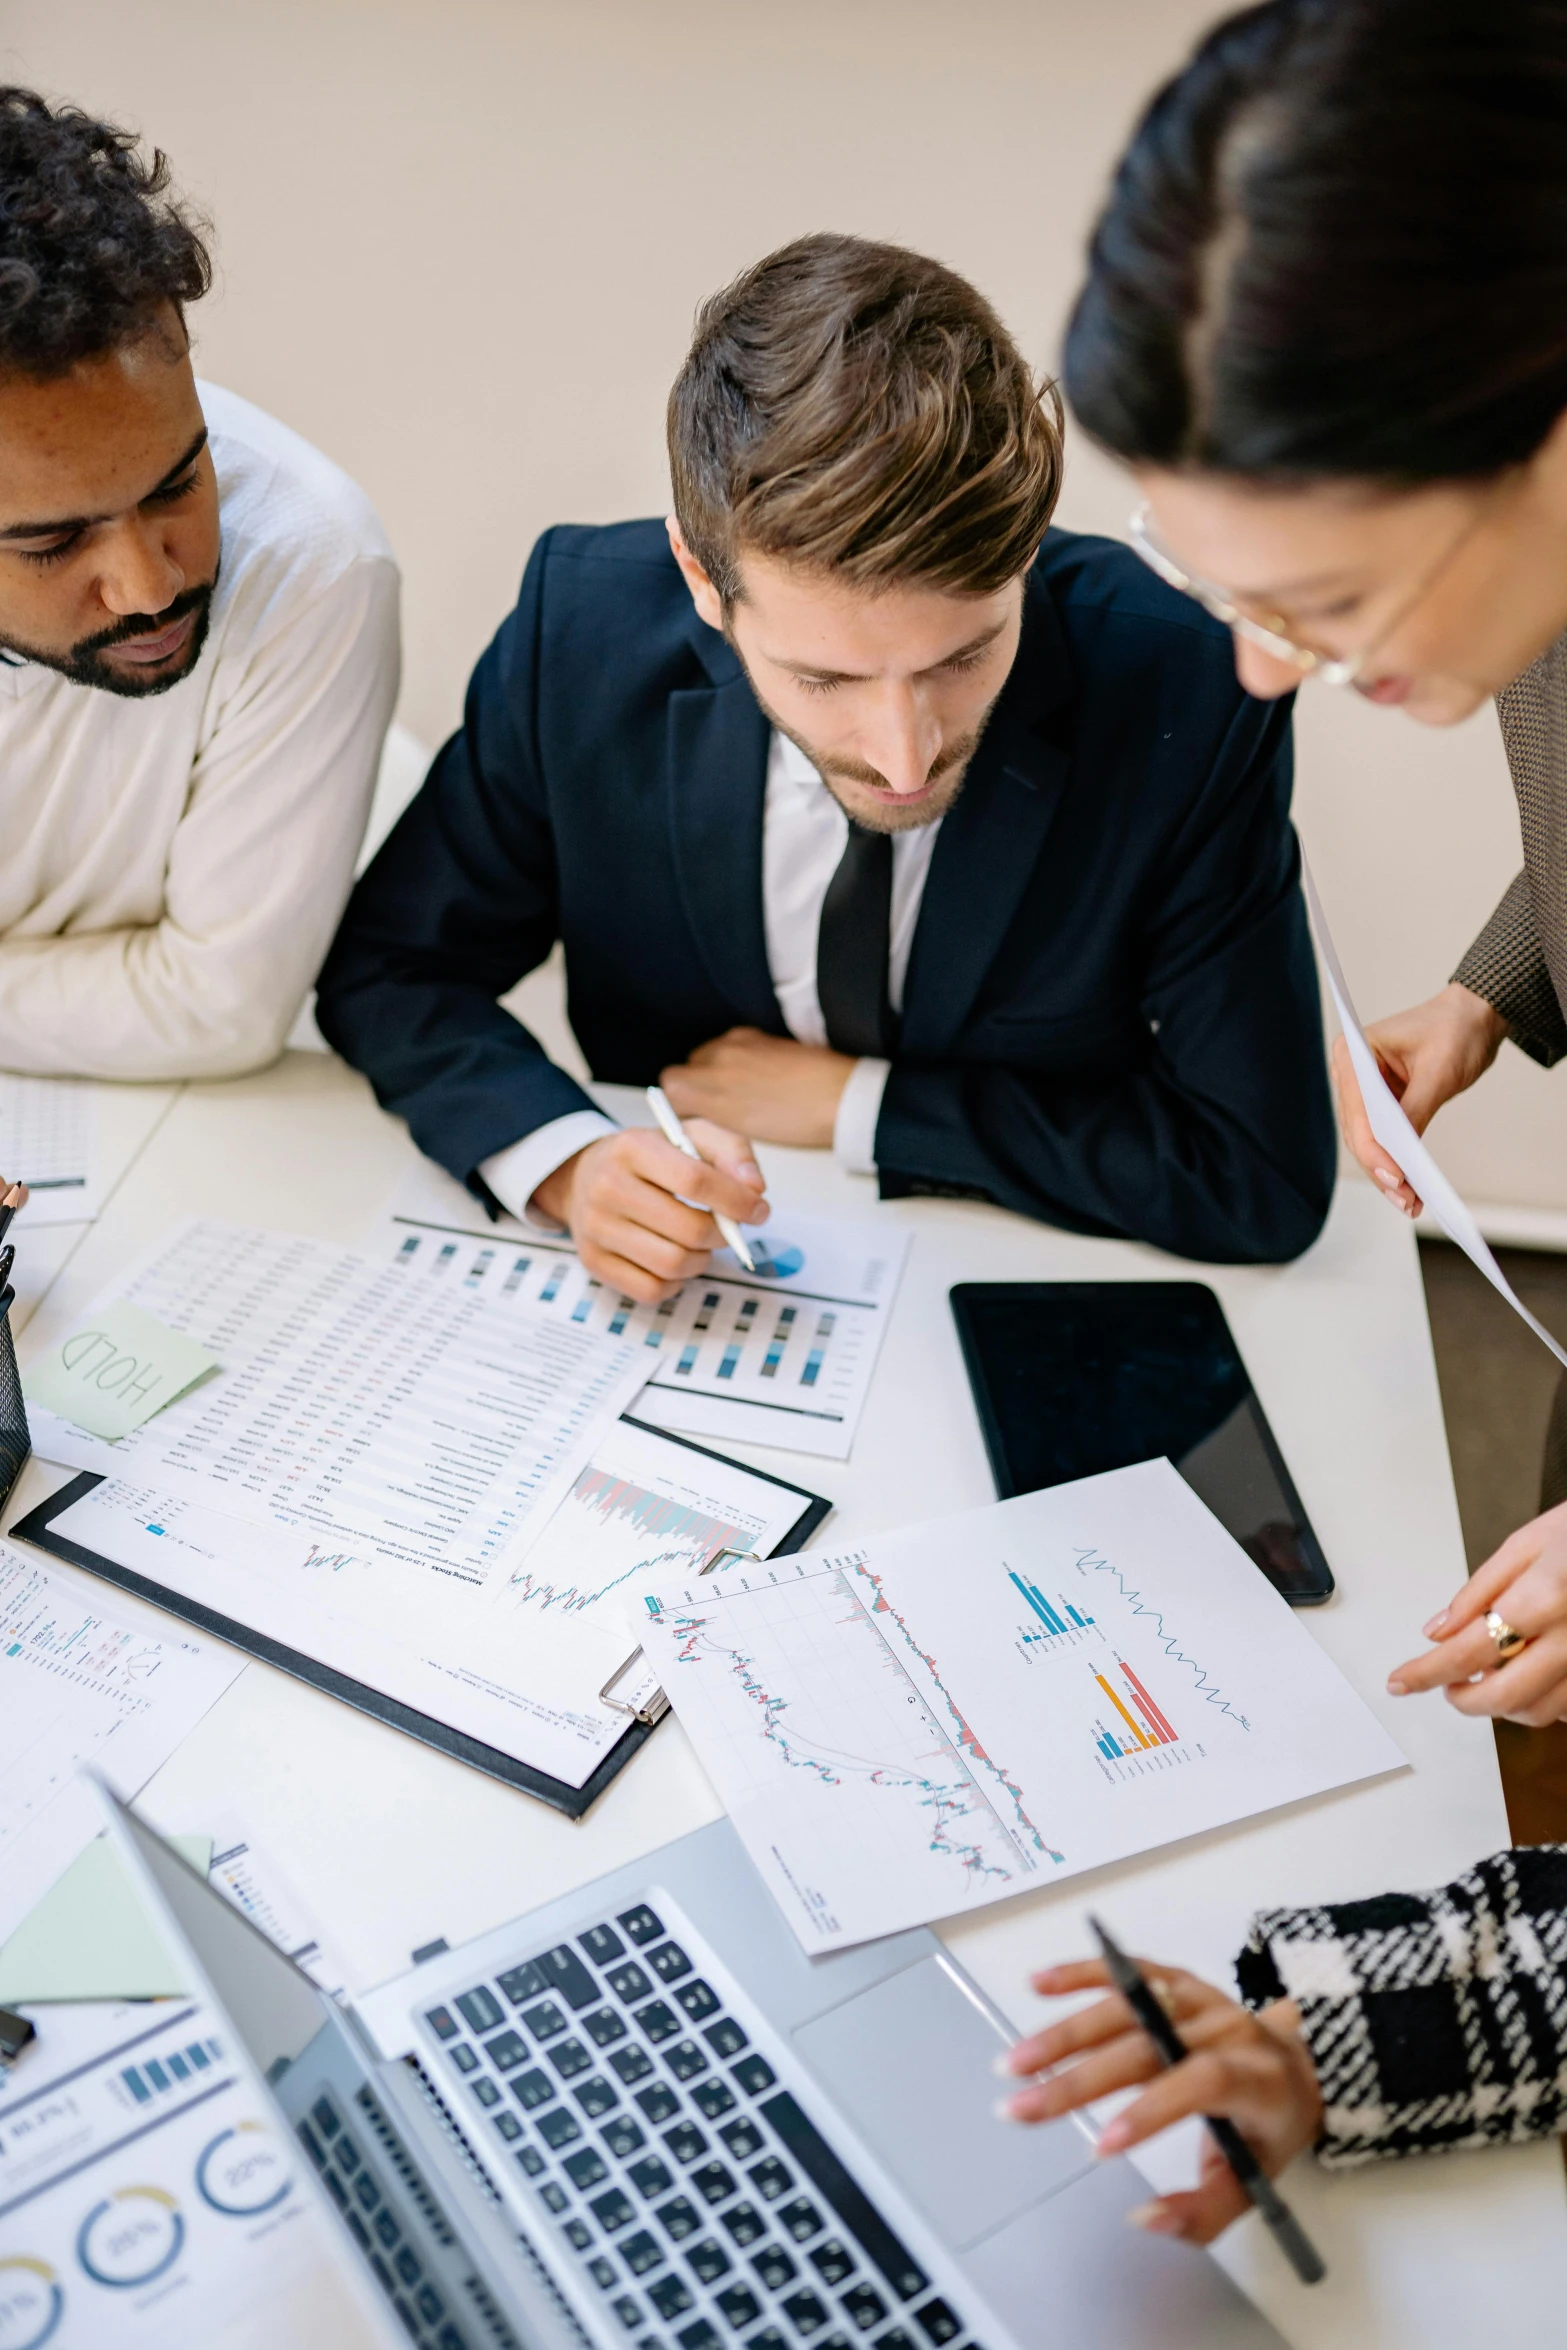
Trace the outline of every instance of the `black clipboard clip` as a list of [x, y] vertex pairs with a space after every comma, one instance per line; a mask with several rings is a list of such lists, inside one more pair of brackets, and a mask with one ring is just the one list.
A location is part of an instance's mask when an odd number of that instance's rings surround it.
[[[645, 1654], [640, 1644], [623, 1661], [608, 1678], [598, 1693], [600, 1702], [615, 1711], [623, 1713], [635, 1721], [652, 1727], [669, 1709], [669, 1700], [662, 1688], [656, 1689], [643, 1706], [637, 1707], [612, 1694], [616, 1686]], [[722, 1562], [759, 1558], [754, 1549], [719, 1547], [698, 1572], [704, 1576], [713, 1572]]]

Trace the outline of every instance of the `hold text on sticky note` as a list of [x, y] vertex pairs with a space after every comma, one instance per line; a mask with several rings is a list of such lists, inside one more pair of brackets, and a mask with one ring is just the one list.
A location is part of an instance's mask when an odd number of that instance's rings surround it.
[[23, 1374], [25, 1396], [96, 1436], [114, 1441], [125, 1436], [218, 1367], [209, 1351], [129, 1303], [116, 1300], [100, 1310]]

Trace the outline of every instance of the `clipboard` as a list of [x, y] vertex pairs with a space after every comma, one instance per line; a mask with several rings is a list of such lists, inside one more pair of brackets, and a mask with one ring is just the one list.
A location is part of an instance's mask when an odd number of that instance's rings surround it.
[[[580, 1819], [650, 1737], [664, 1709], [633, 1715], [626, 1729], [580, 1786], [573, 1786], [278, 1641], [86, 1548], [55, 1529], [54, 1521], [106, 1480], [100, 1473], [85, 1470], [7, 1530], [11, 1536], [121, 1588], [216, 1638], [456, 1760], [542, 1801], [572, 1819]], [[798, 1496], [801, 1510], [767, 1555], [781, 1556], [802, 1550], [831, 1511], [831, 1502], [783, 1479], [625, 1414], [624, 1422], [668, 1444], [745, 1471], [745, 1475]], [[612, 1689], [633, 1662], [630, 1657], [606, 1685]]]

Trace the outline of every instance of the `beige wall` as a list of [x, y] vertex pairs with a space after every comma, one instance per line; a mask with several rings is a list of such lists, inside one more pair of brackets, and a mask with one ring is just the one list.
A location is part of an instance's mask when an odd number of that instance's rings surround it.
[[[135, 123], [160, 142], [218, 224], [219, 286], [196, 320], [204, 369], [282, 415], [350, 469], [374, 496], [406, 568], [406, 724], [432, 742], [453, 724], [469, 664], [510, 601], [530, 540], [544, 524], [662, 509], [661, 405], [697, 299], [748, 260], [792, 234], [824, 224], [898, 238], [938, 253], [980, 281], [1042, 365], [1052, 361], [1102, 178], [1138, 103], [1214, 10], [1190, 0], [456, 0], [7, 0], [0, 22], [3, 70]], [[1362, 1010], [1388, 1009], [1439, 982], [1516, 863], [1516, 832], [1492, 718], [1434, 737], [1389, 714], [1320, 699], [1303, 714], [1300, 811]], [[1514, 1064], [1436, 1130], [1453, 1171], [1477, 1196], [1567, 1210], [1567, 1091], [1509, 1054]], [[1061, 519], [1119, 530], [1129, 499], [1110, 469], [1076, 449]]]

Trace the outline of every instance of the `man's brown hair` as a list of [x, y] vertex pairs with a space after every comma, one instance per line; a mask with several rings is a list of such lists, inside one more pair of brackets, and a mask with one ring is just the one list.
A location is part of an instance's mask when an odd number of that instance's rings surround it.
[[994, 309], [964, 278], [935, 261], [897, 246], [826, 233], [801, 238], [763, 259], [702, 305], [688, 356], [671, 392], [667, 420], [674, 507], [686, 543], [727, 605], [740, 595], [738, 558], [745, 549], [841, 575], [871, 590], [913, 582], [967, 594], [990, 594], [1022, 573], [1033, 558], [1058, 496], [1062, 466], [1062, 408], [1054, 385], [1036, 380]]

